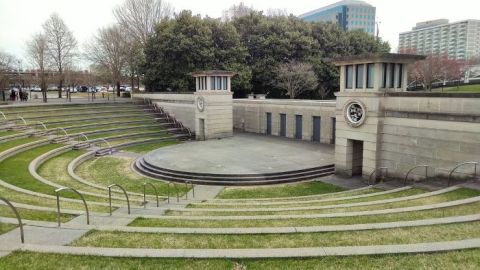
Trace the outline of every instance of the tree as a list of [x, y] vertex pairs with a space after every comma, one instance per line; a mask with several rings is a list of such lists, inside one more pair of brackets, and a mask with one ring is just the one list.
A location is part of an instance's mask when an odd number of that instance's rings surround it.
[[149, 37], [154, 33], [155, 26], [164, 19], [168, 19], [173, 13], [173, 8], [169, 3], [161, 0], [126, 0], [122, 5], [115, 8], [113, 12], [115, 17], [122, 28], [133, 41], [138, 42], [145, 46]]
[[304, 92], [310, 91], [316, 88], [317, 84], [317, 77], [313, 70], [313, 66], [308, 63], [293, 61], [288, 62], [280, 65], [278, 69], [277, 83], [278, 87], [285, 90], [290, 98], [293, 99], [295, 98]]
[[122, 77], [122, 73], [125, 67], [127, 56], [128, 55], [127, 44], [125, 41], [125, 36], [120, 26], [115, 25], [113, 26], [99, 29], [96, 35], [94, 35], [91, 41], [85, 45], [85, 57], [95, 65], [97, 69], [102, 70], [108, 74], [111, 79], [117, 86], [117, 96], [120, 96], [120, 82]]
[[0, 90], [4, 90], [2, 92], [2, 100], [6, 101], [5, 93], [4, 91], [9, 88], [8, 87], [9, 83], [12, 78], [12, 75], [15, 69], [15, 65], [18, 61], [13, 55], [0, 51]]
[[230, 21], [236, 18], [238, 18], [249, 15], [251, 12], [255, 12], [255, 10], [251, 7], [246, 6], [244, 2], [240, 2], [238, 5], [234, 5], [232, 6], [228, 9], [223, 11], [223, 20], [226, 21]]
[[438, 82], [459, 81], [464, 73], [464, 65], [461, 61], [453, 59], [449, 59], [447, 54], [434, 54], [428, 55], [426, 59], [421, 61], [418, 61], [414, 64], [409, 72], [410, 82], [423, 83], [427, 90], [431, 90], [433, 83]]
[[58, 72], [59, 79], [58, 96], [60, 99], [62, 96], [62, 92], [64, 77], [64, 73], [65, 67], [71, 65], [75, 56], [77, 46], [77, 42], [73, 34], [57, 13], [53, 13], [43, 25], [44, 34], [46, 39], [47, 51]]
[[39, 79], [39, 83], [42, 93], [43, 102], [47, 103], [47, 66], [48, 62], [47, 57], [47, 42], [45, 37], [42, 33], [34, 34], [31, 40], [27, 41], [26, 48], [27, 55], [32, 65], [37, 71]]

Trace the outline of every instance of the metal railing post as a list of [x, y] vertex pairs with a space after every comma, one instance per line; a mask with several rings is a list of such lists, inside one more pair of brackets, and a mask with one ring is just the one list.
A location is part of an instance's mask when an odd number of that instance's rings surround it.
[[18, 212], [14, 206], [6, 199], [2, 197], [0, 197], [0, 200], [6, 203], [9, 208], [13, 211], [17, 219], [19, 225], [21, 240], [22, 245], [25, 241], [24, 240], [24, 233], [23, 224], [20, 216]]
[[369, 177], [368, 183], [366, 184], [371, 185], [372, 177], [377, 174], [375, 173], [380, 170], [385, 170], [385, 175], [382, 174], [382, 183], [384, 179], [384, 178], [388, 177], [388, 167], [379, 167], [372, 171], [372, 172]]
[[131, 214], [129, 198], [127, 193], [125, 189], [119, 185], [117, 184], [112, 184], [108, 186], [109, 196], [110, 215], [111, 217], [112, 213], [112, 209], [111, 194], [111, 189], [112, 187], [116, 187], [120, 188], [123, 192], [126, 198], [128, 210], [128, 214]]
[[57, 206], [57, 219], [58, 227], [62, 226], [61, 225], [61, 215], [60, 204], [59, 193], [62, 191], [71, 191], [75, 193], [80, 197], [84, 204], [86, 210], [87, 220], [87, 225], [91, 224], [90, 223], [89, 212], [88, 206], [84, 197], [81, 193], [76, 190], [72, 188], [63, 187], [55, 190]]
[[451, 185], [452, 177], [453, 173], [460, 167], [464, 166], [465, 165], [474, 165], [474, 175], [473, 173], [474, 178], [476, 178], [477, 172], [477, 166], [479, 163], [480, 162], [470, 161], [468, 162], [464, 162], [457, 165], [451, 170], [449, 174], [448, 181], [447, 185], [449, 186]]
[[404, 187], [407, 183], [409, 174], [414, 170], [421, 167], [425, 167], [425, 180], [429, 179], [428, 178], [428, 171], [429, 165], [418, 165], [416, 166], [415, 166], [408, 171], [404, 179]]
[[146, 202], [147, 204], [146, 197], [146, 185], [150, 185], [153, 189], [155, 193], [156, 197], [157, 207], [159, 207], [159, 197], [158, 192], [155, 186], [151, 183], [144, 182], [146, 183], [143, 184], [144, 196], [144, 205], [146, 209]]

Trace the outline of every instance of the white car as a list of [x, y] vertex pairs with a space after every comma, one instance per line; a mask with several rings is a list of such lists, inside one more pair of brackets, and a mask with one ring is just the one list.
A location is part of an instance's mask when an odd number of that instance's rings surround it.
[[35, 86], [31, 88], [30, 91], [35, 92], [41, 92], [42, 91], [40, 87], [39, 86]]

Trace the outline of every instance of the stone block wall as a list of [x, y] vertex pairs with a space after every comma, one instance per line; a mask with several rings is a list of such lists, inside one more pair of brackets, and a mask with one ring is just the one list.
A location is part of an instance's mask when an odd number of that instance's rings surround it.
[[302, 115], [302, 140], [312, 141], [313, 131], [313, 116], [321, 117], [320, 139], [322, 143], [332, 143], [332, 129], [333, 123], [332, 119], [335, 118], [335, 101], [292, 100], [270, 99], [235, 99], [233, 102], [233, 124], [235, 129], [253, 133], [266, 134], [267, 130], [267, 113], [271, 113], [272, 121], [272, 135], [276, 136], [280, 136], [280, 114], [286, 114], [286, 137], [291, 138], [295, 138], [295, 132], [296, 128], [295, 119], [296, 115]]

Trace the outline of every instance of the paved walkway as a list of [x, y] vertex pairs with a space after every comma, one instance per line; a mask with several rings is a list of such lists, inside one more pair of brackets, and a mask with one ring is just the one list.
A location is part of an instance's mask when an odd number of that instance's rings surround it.
[[20, 250], [48, 253], [117, 257], [139, 257], [162, 258], [300, 258], [313, 257], [336, 256], [368, 255], [389, 254], [400, 254], [434, 252], [451, 251], [456, 250], [476, 248], [480, 248], [480, 238], [465, 240], [428, 243], [397, 245], [348, 246], [330, 247], [295, 248], [259, 249], [150, 249], [118, 248], [103, 248], [81, 247], [38, 245], [26, 244]]

